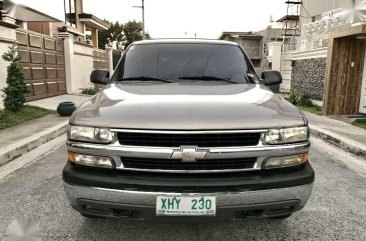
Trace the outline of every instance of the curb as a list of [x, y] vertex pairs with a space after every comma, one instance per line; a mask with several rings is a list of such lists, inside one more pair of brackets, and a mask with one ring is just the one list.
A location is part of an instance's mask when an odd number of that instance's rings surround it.
[[364, 145], [351, 139], [347, 138], [331, 132], [319, 127], [309, 124], [311, 135], [319, 138], [323, 140], [328, 143], [340, 148], [343, 150], [365, 159], [366, 159], [366, 145]]
[[1, 166], [11, 161], [25, 153], [26, 153], [35, 148], [61, 135], [66, 132], [66, 127], [68, 123], [68, 120], [64, 122], [52, 127], [42, 131], [30, 137], [24, 139], [13, 144], [9, 145], [4, 148], [1, 148], [0, 153], [0, 166]]

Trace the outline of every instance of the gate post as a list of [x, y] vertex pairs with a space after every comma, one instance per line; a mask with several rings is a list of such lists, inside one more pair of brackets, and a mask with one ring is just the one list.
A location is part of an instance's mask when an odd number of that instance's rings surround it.
[[67, 94], [73, 94], [73, 87], [72, 76], [73, 70], [72, 59], [74, 56], [74, 50], [73, 35], [65, 32], [63, 32], [58, 34], [58, 37], [63, 39], [64, 45], [64, 50], [65, 66], [65, 70], [66, 88]]
[[109, 66], [109, 71], [111, 77], [114, 71], [113, 66], [113, 48], [111, 47], [106, 47], [105, 50], [106, 48], [108, 58]]

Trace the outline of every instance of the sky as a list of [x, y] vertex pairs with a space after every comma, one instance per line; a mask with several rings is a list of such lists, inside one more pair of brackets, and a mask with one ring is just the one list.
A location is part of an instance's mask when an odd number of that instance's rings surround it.
[[[270, 16], [273, 15], [274, 19], [278, 19], [286, 14], [286, 7], [285, 0], [145, 0], [145, 22], [146, 30], [154, 38], [194, 37], [196, 32], [198, 38], [218, 38], [223, 31], [255, 31], [265, 29], [269, 24]], [[131, 7], [141, 5], [141, 0], [84, 0], [84, 12], [92, 14], [102, 19], [106, 19], [112, 21], [118, 21], [123, 23], [132, 20], [141, 21], [141, 9]], [[12, 0], [16, 3], [23, 4], [55, 17], [63, 21], [63, 13], [64, 9], [63, 0]]]

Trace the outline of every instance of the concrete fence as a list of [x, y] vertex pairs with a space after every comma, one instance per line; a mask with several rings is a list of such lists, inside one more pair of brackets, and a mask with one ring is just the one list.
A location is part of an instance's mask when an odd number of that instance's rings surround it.
[[281, 43], [269, 43], [269, 55], [267, 56], [268, 62], [272, 64], [272, 69], [280, 71], [283, 77], [283, 81], [280, 87], [280, 92], [284, 93], [288, 93], [291, 91], [295, 91], [304, 95], [306, 95], [318, 105], [322, 105], [325, 80], [327, 48], [320, 48], [308, 50], [287, 51], [283, 51], [284, 49]]

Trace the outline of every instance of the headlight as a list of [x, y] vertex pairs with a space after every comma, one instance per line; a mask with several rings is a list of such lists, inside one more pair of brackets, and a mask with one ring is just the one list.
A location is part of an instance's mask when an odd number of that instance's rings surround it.
[[294, 166], [302, 164], [308, 161], [308, 156], [307, 152], [302, 154], [290, 156], [276, 157], [269, 158], [264, 161], [263, 167], [264, 169], [268, 169], [281, 168]]
[[108, 168], [110, 169], [114, 167], [113, 165], [113, 161], [109, 158], [108, 157], [96, 156], [89, 155], [83, 154], [79, 154], [71, 152], [68, 152], [68, 157], [69, 161], [70, 161], [77, 164], [102, 168]]
[[309, 138], [309, 129], [307, 125], [303, 127], [284, 128], [278, 129], [270, 129], [266, 134], [265, 142], [268, 144], [282, 144], [300, 142], [307, 141]]
[[110, 130], [106, 128], [96, 128], [90, 127], [76, 126], [72, 126], [70, 125], [68, 129], [68, 139], [72, 140], [81, 141], [91, 142], [102, 143], [110, 143], [112, 140], [112, 134]]

